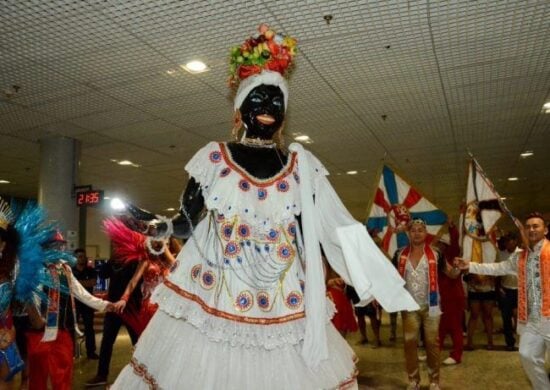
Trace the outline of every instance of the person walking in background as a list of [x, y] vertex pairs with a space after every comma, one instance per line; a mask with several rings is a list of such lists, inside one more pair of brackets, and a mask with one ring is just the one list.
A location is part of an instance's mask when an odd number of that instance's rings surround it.
[[[517, 319], [518, 280], [516, 275], [504, 275], [497, 279], [498, 284], [499, 302], [500, 306], [506, 345], [506, 350], [511, 351], [517, 350], [515, 346], [515, 338]], [[509, 233], [502, 238], [504, 248], [500, 251], [498, 261], [502, 262], [506, 261], [517, 252], [521, 251], [518, 247], [518, 241], [515, 234]]]
[[[76, 315], [77, 319], [82, 318], [84, 329], [85, 341], [87, 357], [89, 359], [98, 359], [99, 357], [96, 352], [96, 344], [94, 326], [94, 309], [78, 301], [75, 302], [76, 310]], [[73, 252], [76, 258], [76, 264], [72, 269], [73, 275], [88, 292], [92, 294], [97, 281], [97, 273], [94, 268], [88, 265], [88, 259], [85, 250], [80, 247]]]

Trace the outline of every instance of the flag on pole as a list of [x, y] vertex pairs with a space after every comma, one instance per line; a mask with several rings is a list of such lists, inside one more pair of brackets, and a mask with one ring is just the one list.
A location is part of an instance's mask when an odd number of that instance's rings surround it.
[[466, 202], [463, 212], [462, 218], [463, 240], [463, 257], [477, 263], [493, 263], [496, 259], [497, 253], [496, 240], [494, 232], [497, 221], [501, 218], [502, 214], [501, 200], [492, 183], [488, 178], [476, 160], [472, 158], [469, 163]]
[[398, 248], [408, 245], [409, 241], [406, 232], [408, 223], [411, 219], [420, 218], [426, 222], [427, 229], [429, 236], [428, 241], [432, 240], [434, 236], [438, 235], [443, 225], [447, 220], [446, 214], [423, 196], [419, 192], [387, 166], [384, 166], [379, 181], [366, 225], [368, 230], [381, 240], [381, 248], [390, 258]]

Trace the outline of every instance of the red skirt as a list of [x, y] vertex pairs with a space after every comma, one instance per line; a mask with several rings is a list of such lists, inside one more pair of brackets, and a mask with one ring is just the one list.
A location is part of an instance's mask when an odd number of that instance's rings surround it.
[[159, 305], [153, 303], [148, 299], [143, 301], [142, 302], [139, 311], [134, 308], [126, 308], [121, 316], [125, 324], [131, 327], [138, 337], [139, 337], [144, 330], [147, 326], [150, 320], [155, 313]]
[[329, 299], [331, 299], [335, 305], [337, 311], [332, 319], [332, 321], [337, 330], [344, 332], [354, 332], [358, 330], [358, 325], [355, 317], [353, 308], [350, 301], [343, 290], [333, 287], [327, 287], [327, 292]]

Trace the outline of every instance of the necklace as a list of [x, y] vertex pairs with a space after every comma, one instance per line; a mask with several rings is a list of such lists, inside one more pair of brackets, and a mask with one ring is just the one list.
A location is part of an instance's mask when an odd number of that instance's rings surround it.
[[269, 139], [270, 140], [265, 140], [257, 138], [253, 138], [243, 137], [240, 141], [241, 144], [248, 146], [260, 148], [275, 148], [276, 146], [275, 142], [273, 140]]

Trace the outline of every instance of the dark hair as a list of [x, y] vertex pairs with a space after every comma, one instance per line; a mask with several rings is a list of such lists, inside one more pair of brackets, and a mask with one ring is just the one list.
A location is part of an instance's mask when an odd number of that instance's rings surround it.
[[17, 232], [13, 226], [8, 225], [7, 229], [0, 228], [0, 238], [5, 244], [0, 261], [0, 275], [5, 276], [11, 276], [12, 273], [15, 266], [17, 252], [19, 245], [19, 236]]
[[526, 222], [528, 219], [537, 218], [543, 221], [543, 223], [546, 227], [547, 223], [547, 222], [544, 218], [543, 214], [537, 211], [529, 213], [525, 219]]
[[517, 234], [513, 232], [510, 232], [503, 236], [503, 240], [505, 243], [513, 240], [517, 241], [518, 239], [518, 238]]
[[82, 248], [78, 248], [74, 250], [74, 254], [83, 253], [85, 254], [87, 252]]

